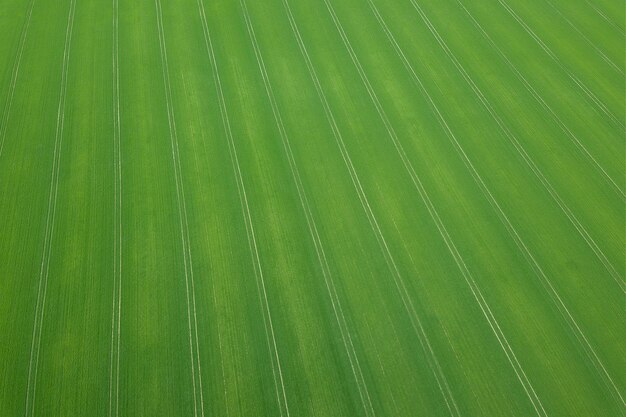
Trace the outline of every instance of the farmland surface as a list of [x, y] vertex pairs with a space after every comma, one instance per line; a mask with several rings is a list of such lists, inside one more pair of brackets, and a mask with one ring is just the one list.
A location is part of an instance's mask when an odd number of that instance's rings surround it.
[[0, 2], [0, 417], [209, 417], [412, 417], [465, 416], [626, 417], [626, 270], [625, 5], [619, 0], [4, 0]]

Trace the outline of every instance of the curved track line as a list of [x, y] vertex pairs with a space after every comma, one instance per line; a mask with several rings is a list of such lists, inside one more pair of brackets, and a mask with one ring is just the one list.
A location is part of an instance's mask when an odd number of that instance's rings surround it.
[[288, 0], [283, 0], [284, 5], [292, 31], [295, 37], [323, 107], [337, 145], [350, 175], [356, 192], [380, 247], [382, 251], [403, 304], [422, 347], [427, 356], [427, 362], [437, 383], [447, 407], [451, 415], [459, 415], [458, 408], [450, 390], [445, 377], [434, 352], [432, 346], [409, 295], [405, 284], [389, 248], [386, 240], [370, 205], [346, 146], [318, 77], [300, 33]]
[[113, 84], [113, 142], [114, 162], [113, 166], [114, 172], [114, 234], [113, 285], [111, 335], [110, 369], [109, 382], [109, 404], [108, 417], [119, 416], [119, 381], [120, 359], [121, 323], [122, 277], [122, 183], [121, 148], [120, 112], [119, 91], [119, 71], [118, 67], [119, 57], [119, 32], [118, 28], [119, 18], [118, 12], [119, 0], [113, 0], [113, 10], [112, 29], [113, 37], [112, 60]]
[[[547, 414], [541, 402], [519, 362], [514, 352], [510, 346], [482, 295], [473, 278], [470, 280], [471, 275], [460, 255], [450, 243], [449, 248], [452, 252], [456, 263], [462, 270], [468, 272], [463, 274], [469, 285], [471, 290], [490, 326], [497, 338], [503, 350], [517, 377], [533, 406], [536, 412], [540, 416], [546, 416]], [[418, 87], [423, 93], [427, 99], [441, 126], [459, 154], [462, 158], [465, 165], [469, 168], [472, 175], [479, 185], [484, 184], [471, 164], [433, 99], [417, 75], [379, 13], [378, 14], [375, 5], [372, 9], [377, 17], [395, 50]], [[439, 232], [447, 236], [447, 231], [442, 227]], [[486, 188], [481, 187], [481, 191], [485, 192]], [[448, 240], [444, 239], [448, 244]]]
[[194, 407], [194, 416], [198, 416], [198, 407], [200, 410], [200, 415], [204, 417], [204, 403], [202, 383], [202, 374], [199, 347], [197, 317], [192, 257], [190, 245], [189, 230], [180, 158], [179, 146], [174, 113], [166, 44], [161, 4], [160, 0], [155, 0], [156, 13], [160, 47], [165, 94], [167, 107], [172, 161], [175, 177], [179, 219], [179, 227], [184, 259], [184, 268], [189, 338]]
[[[560, 207], [594, 251], [603, 262], [604, 253], [596, 246], [598, 253], [594, 248], [595, 243], [562, 200], [548, 181], [501, 119], [449, 48], [446, 43], [415, 0], [410, 0], [441, 47], [469, 85], [504, 133], [533, 172], [538, 178]], [[505, 226], [510, 227], [524, 256], [530, 263], [539, 279], [565, 320], [600, 375], [624, 405], [621, 394], [617, 386], [590, 344], [578, 324], [571, 315], [560, 296], [515, 229], [507, 218]], [[609, 262], [607, 269], [611, 272]]]
[[278, 352], [268, 298], [253, 225], [247, 195], [232, 131], [216, 59], [202, 0], [197, 0], [201, 17], [207, 53], [210, 59], [213, 72], [214, 83], [218, 94], [218, 99], [223, 126], [226, 134], [233, 171], [235, 176], [245, 225], [250, 253], [252, 258], [259, 299], [263, 313], [264, 328], [271, 361], [275, 392], [280, 415], [290, 415], [280, 360]]
[[13, 99], [22, 57], [30, 23], [35, 0], [31, 0], [29, 9], [28, 10], [26, 20], [23, 27], [17, 52], [14, 61], [11, 82], [10, 80], [9, 90], [3, 111], [0, 126], [0, 158], [1, 158], [5, 141], [8, 123], [10, 115]]
[[290, 140], [284, 126], [262, 55], [245, 1], [240, 0], [242, 7], [248, 31], [254, 50], [258, 65], [264, 84], [289, 165], [294, 183], [295, 183], [302, 209], [305, 215], [309, 232], [314, 244], [317, 256], [336, 320], [357, 386], [361, 400], [366, 416], [375, 416], [370, 394], [362, 372], [358, 358], [343, 311], [326, 257], [325, 251], [312, 213], [296, 161], [291, 148]]
[[[529, 263], [553, 302], [559, 310], [563, 318], [574, 334], [583, 349], [614, 397], [624, 405], [624, 401], [620, 391], [578, 324], [571, 314], [547, 276], [498, 204], [495, 198], [491, 197], [495, 206], [497, 206], [501, 220]], [[542, 181], [542, 183], [571, 221], [576, 227], [577, 220], [565, 205], [560, 203], [560, 198], [554, 189], [533, 162], [517, 140], [507, 128], [462, 66], [448, 47], [419, 5], [414, 0], [410, 0], [424, 22], [429, 28], [434, 37], [475, 93], [509, 139], [537, 177]], [[582, 236], [584, 229], [580, 223], [581, 230], [576, 228]], [[484, 185], [490, 197], [491, 193]], [[591, 242], [587, 242], [591, 247]]]
[[[391, 138], [398, 153], [418, 192], [448, 249], [460, 270], [473, 295], [508, 359], [519, 380], [539, 414], [539, 407], [545, 413], [541, 404], [515, 354], [508, 342], [489, 306], [447, 230], [419, 177], [416, 173], [402, 146], [400, 141], [366, 75], [337, 17], [329, 3], [325, 0], [338, 29], [365, 86]], [[384, 20], [373, 3], [369, 0], [368, 3], [378, 22], [393, 45], [398, 56], [401, 51]]]
[[561, 313], [575, 334], [579, 341], [583, 338], [582, 345], [587, 345], [589, 349], [585, 349], [588, 355], [595, 356], [597, 360], [592, 360], [594, 366], [598, 366], [599, 360], [585, 338], [577, 324], [564, 305], [562, 301], [527, 247], [493, 196], [460, 145], [454, 134], [450, 129], [434, 102], [415, 73], [410, 63], [403, 56], [403, 61], [407, 69], [411, 74], [416, 85], [425, 93], [430, 102], [432, 107], [447, 135], [455, 147], [475, 181], [479, 186], [492, 207], [496, 210], [496, 214], [504, 225], [518, 247], [529, 263]]
[[53, 153], [53, 161], [45, 229], [44, 242], [40, 267], [37, 301], [35, 312], [28, 372], [27, 388], [25, 406], [25, 417], [33, 416], [36, 396], [37, 378], [41, 343], [45, 314], [45, 308], [50, 260], [52, 253], [52, 244], [56, 214], [56, 208], [61, 157], [61, 149], [63, 140], [68, 71], [76, 0], [71, 0], [68, 15], [65, 37], [61, 78], [61, 84], [57, 114], [57, 122], [55, 132], [55, 145]]
[[595, 95], [591, 89], [590, 89], [562, 63], [560, 59], [543, 41], [530, 27], [509, 5], [505, 0], [497, 0], [503, 7], [518, 23], [527, 33], [561, 69], [584, 93], [600, 111], [604, 113], [611, 121], [623, 130], [625, 126], [622, 120], [614, 115], [605, 103]]
[[612, 27], [618, 31], [623, 37], [625, 34], [624, 30], [618, 26], [615, 22], [607, 16], [594, 4], [590, 1], [588, 0], [584, 0], [587, 5], [593, 9], [596, 14], [597, 14], [604, 20]]
[[599, 46], [598, 46], [590, 39], [562, 12], [556, 6], [551, 0], [545, 0], [552, 9], [573, 29], [587, 42], [606, 63], [623, 76], [624, 76], [624, 70], [619, 66], [613, 62], [611, 58], [604, 53]]
[[492, 38], [484, 29], [460, 0], [456, 0], [483, 36], [498, 53], [539, 104], [547, 111], [562, 131], [566, 134], [579, 150], [614, 190], [623, 201], [626, 201], [626, 194], [613, 178], [607, 172], [588, 150], [580, 140], [565, 124], [556, 113], [522, 74]]
[[441, 48], [462, 76], [477, 98], [496, 123], [501, 131], [513, 146], [529, 168], [541, 183], [544, 188], [550, 195], [554, 201], [572, 224], [603, 265], [607, 271], [625, 293], [626, 284], [624, 284], [623, 279], [590, 234], [568, 206], [541, 170], [535, 163], [519, 141], [497, 112], [457, 58], [418, 4], [415, 0], [410, 0], [416, 10]]

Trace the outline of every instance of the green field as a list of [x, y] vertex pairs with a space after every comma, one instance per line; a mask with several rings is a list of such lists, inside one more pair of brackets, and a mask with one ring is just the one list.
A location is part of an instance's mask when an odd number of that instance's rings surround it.
[[626, 417], [626, 270], [625, 3], [615, 0], [6, 0], [0, 2], [0, 417], [223, 417], [410, 417], [465, 416]]

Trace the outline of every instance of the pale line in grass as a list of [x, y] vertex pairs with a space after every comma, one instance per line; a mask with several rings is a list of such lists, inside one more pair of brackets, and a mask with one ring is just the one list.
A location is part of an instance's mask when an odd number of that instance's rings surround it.
[[122, 261], [123, 263], [122, 248], [123, 227], [122, 220], [122, 177], [121, 130], [119, 87], [120, 82], [119, 73], [119, 32], [118, 28], [119, 18], [118, 14], [119, 6], [119, 0], [115, 0], [116, 8], [116, 27], [115, 34], [116, 38], [115, 47], [115, 67], [116, 71], [115, 84], [116, 104], [115, 111], [116, 115], [117, 139], [117, 181], [118, 205], [117, 220], [119, 228], [117, 237], [118, 241], [117, 245], [118, 253], [118, 306], [117, 329], [116, 389], [116, 417], [119, 415], [119, 404], [120, 354], [121, 332], [121, 314], [122, 292]]
[[[217, 325], [220, 364], [222, 375], [222, 380], [224, 392], [225, 408], [227, 416], [230, 415], [228, 401], [228, 392], [227, 388], [225, 367], [223, 357], [222, 339], [219, 320], [216, 320], [216, 327]], [[208, 31], [208, 25], [202, 2], [202, 0], [196, 0], [197, 4], [206, 47], [208, 52], [210, 48], [209, 56], [212, 57], [212, 44], [209, 49], [210, 38], [210, 34]], [[216, 297], [215, 284], [212, 280], [211, 286], [214, 302], [214, 306], [216, 306]], [[220, 110], [222, 109], [220, 101]], [[220, 89], [220, 95], [221, 93], [221, 87]], [[223, 95], [222, 97], [221, 96], [223, 102]]]
[[[442, 49], [453, 63], [493, 118], [527, 164], [543, 185], [594, 251], [597, 249], [600, 253], [596, 253], [604, 264], [604, 260], [599, 255], [605, 256], [598, 247], [594, 248], [595, 243], [571, 211], [565, 204], [537, 166], [502, 120], [451, 50], [415, 0], [411, 0], [414, 6]], [[619, 400], [623, 403], [621, 393], [586, 337], [564, 303], [551, 282], [528, 248], [506, 216], [502, 213], [506, 221], [505, 225], [524, 256], [530, 263], [532, 268], [572, 331], [590, 360], [609, 388], [614, 390]]]
[[118, 50], [119, 38], [118, 24], [119, 20], [118, 13], [119, 0], [113, 0], [112, 21], [113, 44], [112, 53], [113, 88], [113, 121], [114, 179], [114, 238], [113, 285], [110, 364], [109, 387], [109, 405], [108, 416], [119, 416], [119, 384], [121, 329], [122, 265], [122, 213], [122, 181], [121, 154], [120, 108], [119, 97], [119, 72], [118, 68], [119, 56]]
[[621, 67], [616, 64], [603, 52], [599, 46], [598, 46], [581, 31], [574, 23], [559, 10], [551, 0], [545, 0], [552, 9], [571, 27], [596, 51], [605, 62], [615, 70], [619, 72], [623, 77], [624, 71]]
[[607, 271], [624, 292], [624, 284], [622, 278], [590, 234], [561, 197], [554, 187], [524, 148], [517, 138], [503, 120], [451, 50], [424, 12], [415, 0], [410, 0], [416, 10], [441, 48], [459, 72], [490, 115], [498, 125], [499, 128], [516, 150], [521, 157], [549, 194], [601, 262]]
[[[227, 388], [225, 367], [223, 359], [223, 349], [222, 340], [219, 319], [216, 307], [215, 310], [216, 318], [215, 320], [217, 329], [218, 341], [218, 346], [220, 361], [220, 365], [222, 377], [222, 381], [224, 392], [226, 417], [229, 417], [230, 415], [228, 404], [228, 392]], [[213, 303], [214, 307], [217, 306], [217, 300], [214, 282], [212, 281], [211, 287], [212, 293]]]
[[[476, 85], [463, 67], [453, 55], [441, 37], [437, 33], [438, 41], [443, 42], [442, 48], [452, 55], [448, 55], [467, 82], [498, 124], [502, 131], [515, 147], [518, 152], [549, 193], [553, 199], [559, 206], [561, 210], [568, 218], [575, 228], [604, 266], [611, 276], [616, 282], [623, 292], [626, 292], [626, 285], [623, 279], [601, 249], [594, 240], [589, 233], [562, 199], [554, 188], [524, 149], [515, 136], [497, 114], [496, 110], [490, 105], [484, 95]], [[483, 30], [483, 36], [487, 36], [488, 39], [515, 72], [529, 91], [534, 92], [532, 88], [501, 51]], [[468, 14], [478, 28], [482, 30], [482, 28], [469, 12], [459, 0], [457, 0], [461, 6]], [[537, 94], [533, 94], [540, 103], [544, 103]], [[561, 122], [560, 126], [570, 132]], [[556, 116], [548, 106], [549, 110]]]
[[[447, 384], [446, 380], [418, 314], [409, 295], [405, 284], [374, 214], [361, 183], [331, 109], [307, 50], [301, 36], [290, 6], [288, 0], [282, 0], [293, 32], [323, 107], [337, 145], [347, 168], [363, 209], [366, 215], [380, 247], [383, 252], [384, 257], [411, 323], [418, 336], [419, 341], [424, 351], [428, 357], [427, 362], [434, 376], [451, 415], [459, 415], [458, 409]], [[449, 394], [444, 394], [444, 384]]]
[[[561, 312], [583, 347], [586, 345], [590, 351], [586, 351], [587, 354], [595, 357], [596, 361], [592, 360], [597, 369], [598, 365], [606, 372], [595, 352], [588, 342], [586, 338], [554, 289], [552, 285], [539, 265], [493, 196], [458, 142], [458, 141], [419, 78], [415, 73], [411, 65], [406, 58], [399, 47], [397, 47], [405, 66], [412, 76], [415, 83], [426, 95], [429, 101], [448, 137], [452, 141], [461, 157], [485, 196], [487, 197], [490, 204], [496, 211], [497, 215], [505, 226], [524, 256], [531, 265], [536, 275], [539, 277], [542, 284]], [[555, 301], [555, 296], [558, 301]]]
[[556, 113], [524, 76], [480, 24], [466, 7], [461, 0], [457, 0], [460, 6], [465, 12], [483, 36], [498, 53], [539, 104], [548, 112], [559, 127], [573, 142], [579, 150], [589, 161], [594, 167], [617, 193], [622, 200], [626, 200], [626, 195], [619, 185], [613, 179], [589, 151], [574, 133], [570, 130]]
[[227, 139], [232, 166], [235, 177], [244, 220], [249, 248], [252, 259], [259, 300], [263, 308], [263, 319], [267, 345], [270, 351], [273, 379], [277, 402], [281, 417], [286, 411], [287, 417], [290, 415], [280, 360], [269, 305], [266, 288], [249, 205], [240, 165], [231, 127], [216, 59], [202, 0], [197, 0], [201, 19], [203, 24], [203, 32], [207, 51], [212, 65], [214, 81], [218, 95], [221, 116]]
[[[373, 102], [385, 126], [404, 165], [438, 229], [441, 236], [458, 266], [488, 322], [501, 345], [520, 381], [526, 390], [526, 387], [515, 366], [517, 364], [539, 405], [543, 409], [540, 402], [533, 389], [515, 355], [482, 293], [471, 274], [439, 215], [419, 177], [415, 171], [401, 144], [397, 135], [367, 77], [332, 7], [329, 3], [325, 0], [346, 47]], [[368, 2], [377, 20], [390, 40], [395, 42], [384, 20], [373, 3]]]
[[296, 186], [301, 206], [306, 218], [308, 228], [315, 247], [316, 253], [322, 272], [335, 317], [349, 361], [353, 375], [356, 381], [360, 397], [366, 416], [375, 415], [371, 397], [364, 378], [356, 351], [353, 344], [352, 339], [335, 286], [331, 271], [326, 258], [326, 254], [312, 213], [296, 161], [292, 151], [290, 141], [284, 125], [260, 49], [247, 7], [245, 0], [240, 0], [245, 21], [268, 98], [273, 114], [289, 164], [292, 177]]
[[[517, 377], [538, 415], [543, 416], [547, 415], [539, 398], [511, 346], [505, 336], [481, 291], [464, 261], [430, 199], [426, 198], [425, 202], [430, 214], [436, 225], [440, 234], [453, 257], [481, 310], [498, 341]], [[467, 167], [471, 166], [472, 175], [477, 174], [456, 139], [432, 98], [414, 71], [373, 2], [368, 0], [370, 7], [393, 47], [419, 88], [428, 100], [440, 124], [444, 129], [447, 135], [456, 146], [457, 152], [463, 156]], [[417, 176], [414, 172], [410, 163], [407, 167], [418, 189], [422, 189], [425, 196], [427, 195]]]
[[[172, 100], [172, 96], [164, 28], [163, 29], [162, 12], [160, 0], [155, 0], [157, 23], [159, 38], [165, 94], [168, 116], [168, 121], [172, 160], [175, 177], [177, 201], [179, 216], [179, 227], [184, 260], [184, 272], [185, 276], [188, 325], [192, 379], [194, 406], [194, 416], [198, 416], [198, 400], [200, 404], [200, 415], [204, 417], [204, 405], [199, 347], [197, 317], [192, 257], [190, 245], [189, 230], [180, 158], [179, 146]], [[192, 309], [193, 311], [193, 332], [195, 336], [195, 346], [192, 334]], [[196, 372], [198, 383], [196, 386]], [[196, 354], [194, 359], [194, 349]]]
[[[162, 20], [162, 13], [160, 0], [157, 0], [157, 21], [160, 31], [160, 40], [161, 52], [164, 74], [164, 80], [168, 114], [168, 121], [170, 129], [170, 135], [172, 150], [172, 157], [177, 190], [177, 196], [180, 219], [181, 240], [182, 244], [185, 263], [186, 292], [187, 298], [188, 322], [189, 331], [191, 332], [191, 324], [189, 298], [190, 297], [189, 282], [191, 282], [191, 299], [193, 314], [193, 324], [195, 336], [195, 347], [197, 364], [199, 397], [201, 412], [201, 416], [204, 416], [204, 406], [198, 333], [197, 314], [195, 295], [195, 283], [193, 271], [193, 266], [189, 233], [189, 229], [184, 190], [177, 133], [171, 95], [171, 89], [165, 37]], [[192, 366], [192, 373], [194, 389], [194, 413], [197, 414], [197, 401], [195, 401], [196, 391], [194, 371], [195, 371], [193, 352], [194, 346], [190, 332], [190, 346]], [[187, 261], [189, 265], [189, 276], [188, 278]]]
[[[489, 414], [484, 408], [481, 402], [480, 397], [474, 388], [475, 388], [475, 384], [468, 384], [471, 393], [473, 398], [478, 406], [480, 413], [479, 415], [488, 416]], [[458, 351], [454, 346], [452, 339], [449, 334], [446, 328], [442, 326], [443, 332], [454, 355], [458, 362], [461, 362], [460, 355]], [[469, 382], [470, 378], [464, 367], [460, 367], [463, 374]]]
[[11, 109], [22, 57], [31, 20], [32, 13], [34, 6], [35, 0], [31, 0], [29, 9], [28, 9], [26, 21], [21, 32], [20, 40], [13, 67], [11, 80], [8, 94], [3, 111], [0, 127], [0, 158], [2, 155], [3, 149], [5, 141], [8, 123], [10, 116]]
[[584, 0], [586, 4], [592, 8], [596, 13], [612, 27], [618, 31], [619, 31], [623, 37], [625, 33], [623, 29], [621, 28], [600, 10], [592, 2], [588, 0]]
[[[434, 209], [427, 193], [408, 158], [387, 115], [382, 106], [362, 66], [332, 5], [328, 0], [324, 0], [333, 22], [352, 61], [366, 89], [371, 100], [375, 107], [380, 118], [383, 123], [392, 142], [406, 170], [419, 193], [420, 197], [427, 207], [429, 205]], [[434, 365], [433, 370], [443, 396], [447, 404], [451, 414], [459, 413], [455, 400], [444, 373], [441, 369], [436, 356], [428, 341], [427, 335], [423, 331], [423, 336], [429, 348]], [[408, 299], [408, 293], [406, 295]]]
[[[393, 396], [394, 389], [388, 384], [396, 379], [389, 379], [388, 375], [380, 355], [379, 349], [376, 345], [373, 332], [367, 320], [365, 320], [365, 325], [375, 353], [377, 360], [383, 376], [379, 381], [387, 381], [385, 385], [389, 386], [389, 392], [393, 406], [398, 410], [398, 405], [394, 395]], [[382, 299], [382, 312], [378, 315], [384, 318], [392, 332], [393, 336], [382, 339], [386, 346], [392, 346], [391, 340], [398, 346], [402, 346], [395, 323], [391, 316], [386, 302]], [[416, 385], [415, 376], [411, 371], [409, 376], [410, 380], [402, 380], [403, 384], [411, 386], [410, 384]], [[377, 277], [372, 271], [369, 277], [375, 280]], [[407, 359], [403, 357], [402, 362], [406, 363]], [[395, 366], [402, 366], [402, 364], [398, 364]], [[381, 341], [380, 337], [376, 340]], [[402, 414], [393, 414], [397, 416]]]
[[[61, 150], [63, 139], [68, 71], [76, 0], [71, 0], [68, 15], [65, 37], [61, 78], [61, 84], [57, 114], [57, 122], [55, 132], [55, 145], [53, 155], [53, 162], [48, 203], [44, 241], [40, 268], [37, 300], [33, 330], [28, 372], [27, 387], [25, 406], [25, 417], [32, 415], [35, 403], [39, 357], [44, 320], [50, 258], [52, 254], [52, 244], [56, 214], [56, 206], [58, 191], [58, 182], [60, 170]], [[31, 385], [32, 387], [32, 399], [31, 396]]]
[[543, 41], [530, 27], [509, 5], [505, 0], [497, 0], [503, 7], [522, 27], [527, 33], [561, 69], [584, 93], [596, 106], [601, 111], [617, 125], [624, 130], [624, 123], [612, 113], [606, 104], [600, 99], [575, 75], [564, 65], [560, 59]]

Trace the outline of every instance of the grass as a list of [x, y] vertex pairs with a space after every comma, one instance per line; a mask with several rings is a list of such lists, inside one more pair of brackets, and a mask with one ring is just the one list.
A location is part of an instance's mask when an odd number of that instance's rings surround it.
[[10, 0], [0, 5], [0, 197], [0, 416], [205, 416], [609, 416], [625, 414], [624, 293], [625, 289], [624, 6], [612, 1], [519, 0], [477, 1], [379, 0], [155, 1]]

